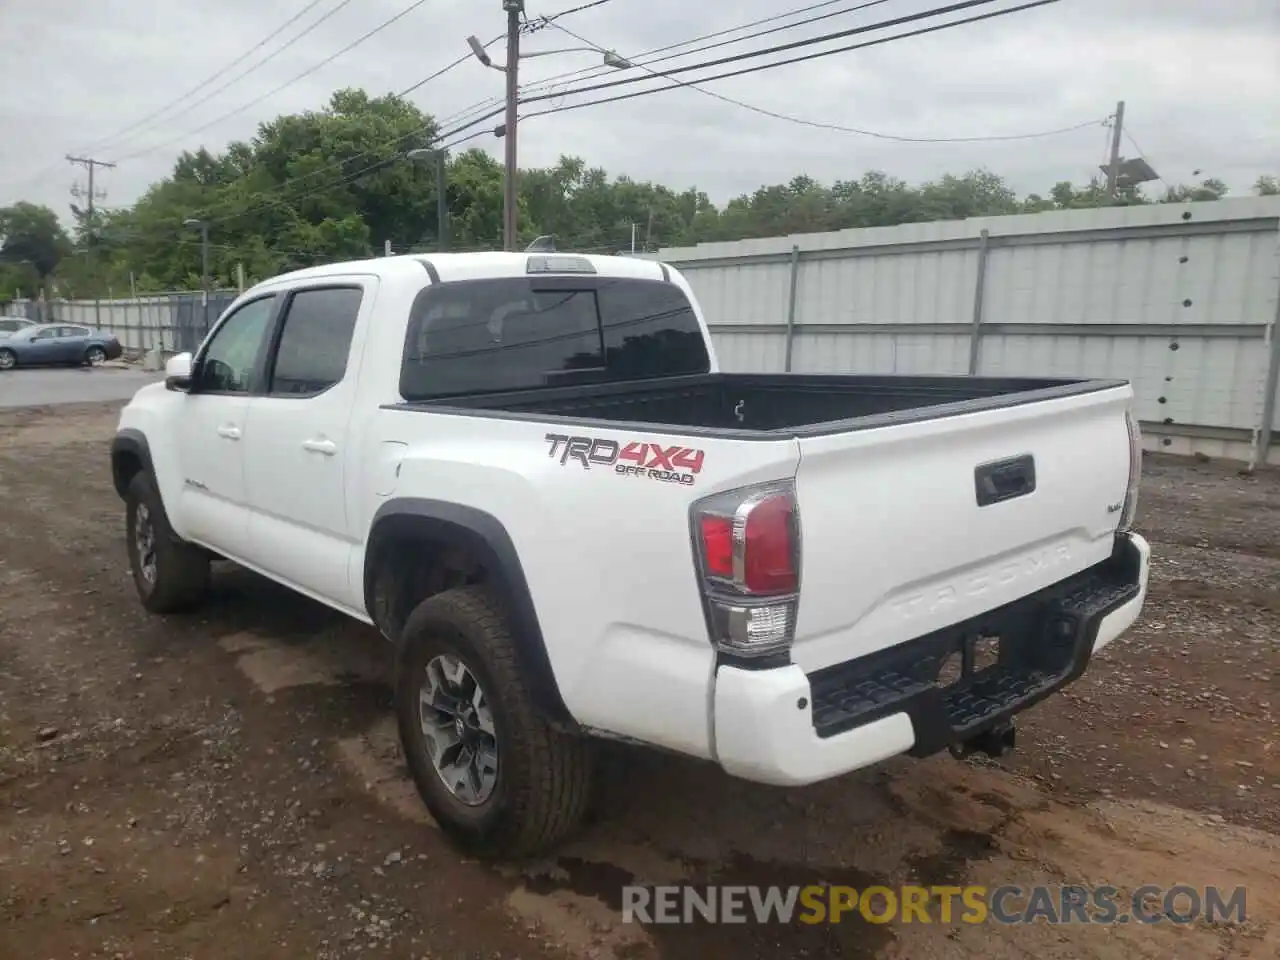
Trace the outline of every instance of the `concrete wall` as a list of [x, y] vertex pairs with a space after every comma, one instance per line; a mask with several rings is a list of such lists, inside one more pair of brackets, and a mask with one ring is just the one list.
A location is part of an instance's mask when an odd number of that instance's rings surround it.
[[[1280, 437], [1277, 373], [1280, 357], [1275, 333], [1280, 301], [1280, 196], [1215, 202], [1073, 211], [904, 225], [663, 249], [656, 256], [683, 271], [703, 304], [724, 370], [743, 371], [906, 373], [1120, 377], [1132, 381], [1148, 448], [1260, 462], [1271, 429]], [[1270, 462], [1280, 462], [1279, 442], [1270, 444]]]

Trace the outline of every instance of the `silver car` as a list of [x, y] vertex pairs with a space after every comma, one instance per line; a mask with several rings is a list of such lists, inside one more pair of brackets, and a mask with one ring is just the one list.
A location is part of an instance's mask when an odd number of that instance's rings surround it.
[[17, 366], [62, 364], [95, 365], [122, 356], [122, 346], [115, 335], [73, 324], [33, 324], [10, 334], [0, 341], [0, 370], [7, 370]]

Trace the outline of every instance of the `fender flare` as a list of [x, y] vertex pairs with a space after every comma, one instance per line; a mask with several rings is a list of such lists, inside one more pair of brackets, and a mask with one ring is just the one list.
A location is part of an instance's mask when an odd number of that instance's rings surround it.
[[142, 470], [154, 477], [155, 473], [147, 439], [141, 431], [133, 428], [124, 428], [117, 433], [111, 443], [111, 465], [113, 485], [118, 495], [124, 500], [133, 473], [126, 470], [126, 466], [130, 459], [136, 458], [141, 465]]
[[[421, 498], [400, 497], [391, 499], [381, 505], [373, 517], [364, 560], [363, 589], [366, 610], [372, 617], [374, 609], [374, 583], [381, 546], [393, 537], [417, 536], [464, 547], [483, 564], [508, 609], [520, 669], [528, 680], [534, 705], [548, 719], [576, 727], [576, 723], [566, 707], [554, 675], [528, 584], [516, 549], [504, 525], [493, 515], [475, 508], [444, 501]], [[402, 644], [400, 637], [395, 637], [397, 648]]]

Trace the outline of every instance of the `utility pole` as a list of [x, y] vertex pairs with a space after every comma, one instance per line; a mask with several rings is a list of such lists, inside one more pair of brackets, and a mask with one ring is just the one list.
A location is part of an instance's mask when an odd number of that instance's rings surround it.
[[449, 245], [448, 234], [447, 173], [447, 151], [442, 148], [416, 148], [407, 152], [406, 156], [412, 161], [424, 161], [430, 159], [435, 160], [437, 199], [437, 252], [447, 251]]
[[504, 250], [515, 251], [518, 237], [517, 132], [519, 41], [520, 37], [521, 15], [524, 9], [524, 0], [503, 0], [503, 7], [507, 14], [505, 144], [504, 213]]
[[1112, 134], [1111, 146], [1107, 174], [1107, 203], [1114, 203], [1116, 199], [1118, 175], [1120, 168], [1120, 150], [1125, 108], [1125, 102], [1122, 100], [1117, 103]]
[[184, 226], [191, 228], [199, 228], [201, 235], [202, 287], [203, 291], [203, 333], [207, 334], [210, 328], [210, 313], [209, 309], [210, 287], [209, 252], [209, 223], [205, 220], [194, 218], [189, 218], [184, 221]]
[[447, 191], [447, 152], [443, 149], [437, 149], [436, 154], [437, 194], [437, 213], [438, 251], [443, 252], [449, 250], [449, 239]]
[[[94, 278], [96, 262], [95, 251], [96, 240], [95, 231], [95, 167], [114, 168], [116, 164], [91, 158], [66, 155], [66, 159], [71, 163], [84, 166], [88, 172], [87, 235], [87, 250], [86, 254], [90, 275]], [[101, 329], [100, 310], [100, 301], [95, 281], [94, 295], [95, 327]]]

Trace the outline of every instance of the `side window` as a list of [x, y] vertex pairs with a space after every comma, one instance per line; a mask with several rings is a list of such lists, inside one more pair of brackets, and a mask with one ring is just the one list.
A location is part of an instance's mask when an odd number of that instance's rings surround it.
[[258, 386], [254, 381], [259, 353], [267, 335], [276, 297], [272, 295], [245, 304], [223, 322], [200, 359], [195, 386], [197, 392], [218, 392], [245, 393], [253, 391]]
[[298, 291], [292, 296], [284, 318], [283, 327], [273, 364], [269, 393], [276, 396], [314, 395], [328, 389], [343, 379], [346, 371], [354, 330], [363, 295], [361, 288], [326, 288]]

